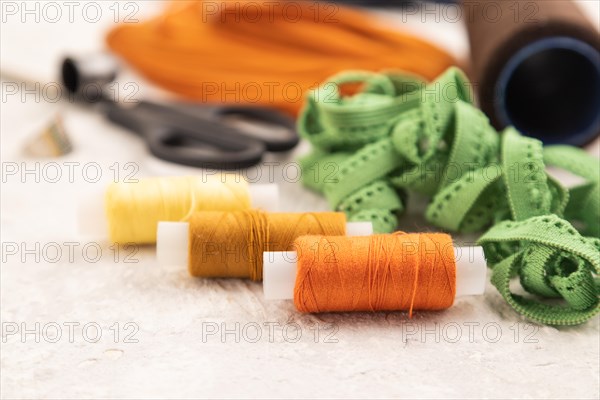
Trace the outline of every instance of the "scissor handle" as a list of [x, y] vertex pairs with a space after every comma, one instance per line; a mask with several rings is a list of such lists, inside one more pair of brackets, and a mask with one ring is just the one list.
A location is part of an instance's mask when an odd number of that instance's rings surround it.
[[180, 128], [164, 127], [149, 130], [146, 134], [148, 146], [152, 154], [162, 159], [180, 164], [203, 168], [209, 168], [231, 170], [247, 168], [257, 164], [261, 161], [265, 148], [263, 144], [245, 137], [235, 138], [231, 133], [222, 132], [213, 136], [208, 130], [204, 131], [201, 144], [197, 142], [196, 132], [190, 132]]
[[113, 103], [108, 104], [107, 117], [112, 121], [134, 131], [145, 138], [152, 154], [162, 159], [177, 163], [196, 167], [226, 169], [237, 169], [249, 167], [259, 163], [265, 150], [264, 144], [254, 138], [243, 135], [236, 129], [215, 120], [176, 113], [173, 109], [158, 104], [142, 101], [131, 107], [126, 108]]
[[223, 119], [230, 116], [239, 116], [251, 122], [265, 123], [277, 127], [284, 128], [275, 131], [273, 134], [253, 134], [252, 130], [243, 129], [245, 135], [252, 136], [264, 143], [266, 147], [267, 151], [278, 152], [287, 151], [292, 149], [298, 144], [300, 139], [296, 129], [295, 119], [279, 111], [264, 107], [224, 106], [221, 107], [215, 107], [213, 111], [214, 115], [219, 119]]

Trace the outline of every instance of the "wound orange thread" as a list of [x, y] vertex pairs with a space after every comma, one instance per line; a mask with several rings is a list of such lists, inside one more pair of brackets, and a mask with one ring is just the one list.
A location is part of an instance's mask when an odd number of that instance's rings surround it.
[[[121, 24], [108, 33], [107, 45], [145, 77], [162, 87], [187, 98], [203, 102], [221, 103], [228, 102], [275, 107], [296, 115], [302, 105], [303, 93], [331, 75], [347, 69], [360, 69], [376, 71], [391, 67], [415, 73], [431, 80], [456, 62], [447, 52], [411, 34], [390, 29], [379, 19], [359, 10], [336, 5], [334, 16], [314, 2], [295, 2], [294, 6], [299, 18], [287, 14], [288, 2], [243, 0], [215, 2], [196, 0], [191, 1], [172, 1], [164, 13], [148, 21], [134, 24]], [[243, 11], [248, 6], [258, 13], [251, 16]]]
[[335, 212], [309, 213], [267, 213], [256, 210], [229, 212], [196, 212], [190, 217], [189, 240], [189, 271], [191, 275], [199, 277], [215, 277], [248, 278], [255, 280], [262, 280], [263, 251], [283, 251], [292, 250], [295, 238], [305, 235], [346, 235], [346, 219], [344, 214]]
[[375, 235], [367, 237], [323, 236], [302, 236], [294, 242], [294, 249], [298, 252], [296, 281], [294, 291], [294, 303], [298, 310], [305, 312], [407, 310], [412, 317], [412, 310], [440, 310], [450, 307], [453, 303], [456, 291], [456, 268], [452, 240], [449, 235], [437, 233], [423, 234], [408, 234], [400, 232], [390, 235]]

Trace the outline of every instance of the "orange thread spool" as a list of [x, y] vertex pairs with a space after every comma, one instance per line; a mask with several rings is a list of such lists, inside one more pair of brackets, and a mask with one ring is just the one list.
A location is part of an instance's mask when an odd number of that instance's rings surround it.
[[294, 291], [294, 303], [298, 310], [305, 312], [399, 310], [408, 310], [412, 317], [412, 310], [439, 310], [449, 308], [453, 303], [456, 291], [456, 267], [451, 236], [439, 233], [411, 234], [400, 232], [390, 235], [377, 235], [366, 237], [348, 237], [304, 236], [297, 239], [293, 245], [298, 253], [296, 281]]
[[263, 251], [283, 251], [292, 250], [295, 238], [305, 235], [346, 235], [346, 219], [345, 214], [337, 212], [305, 213], [267, 213], [257, 210], [246, 210], [230, 212], [197, 212], [190, 217], [189, 240], [189, 271], [192, 276], [207, 277], [249, 278], [253, 280], [262, 280]]

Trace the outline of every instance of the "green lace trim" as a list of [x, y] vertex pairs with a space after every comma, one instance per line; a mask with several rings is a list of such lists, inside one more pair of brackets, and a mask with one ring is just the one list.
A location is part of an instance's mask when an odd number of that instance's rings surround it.
[[[479, 240], [493, 273], [492, 282], [510, 305], [518, 312], [532, 320], [551, 325], [570, 325], [583, 323], [600, 311], [600, 239], [600, 161], [579, 149], [567, 146], [543, 146], [538, 140], [522, 136], [511, 127], [499, 134], [491, 126], [486, 116], [473, 105], [469, 83], [461, 70], [451, 68], [428, 85], [417, 77], [393, 72], [377, 73], [354, 71], [339, 74], [309, 94], [298, 124], [300, 133], [314, 146], [312, 152], [300, 160], [304, 185], [325, 195], [332, 208], [346, 213], [351, 221], [372, 221], [376, 232], [382, 233], [395, 231], [407, 194], [416, 192], [431, 196], [425, 215], [430, 224], [451, 232], [476, 232], [491, 227]], [[582, 178], [583, 183], [567, 190], [547, 173], [546, 165], [558, 167]], [[341, 95], [340, 86], [349, 83], [362, 83], [359, 93], [346, 97]], [[527, 296], [512, 293], [509, 283], [517, 276]], [[549, 304], [543, 298], [561, 298], [562, 302]]]

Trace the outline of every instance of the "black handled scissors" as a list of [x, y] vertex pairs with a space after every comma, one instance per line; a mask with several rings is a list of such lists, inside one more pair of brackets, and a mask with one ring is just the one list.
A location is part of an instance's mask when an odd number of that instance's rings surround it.
[[116, 78], [116, 62], [104, 55], [99, 55], [94, 57], [79, 59], [69, 57], [64, 60], [62, 66], [62, 79], [67, 90], [86, 102], [100, 103], [108, 119], [137, 133], [145, 139], [152, 154], [159, 158], [172, 162], [195, 167], [226, 169], [236, 169], [249, 167], [260, 162], [265, 151], [277, 152], [291, 150], [299, 141], [293, 118], [268, 108], [235, 106], [208, 106], [190, 103], [172, 103], [167, 105], [145, 101], [141, 101], [125, 106], [106, 96], [101, 89]]

